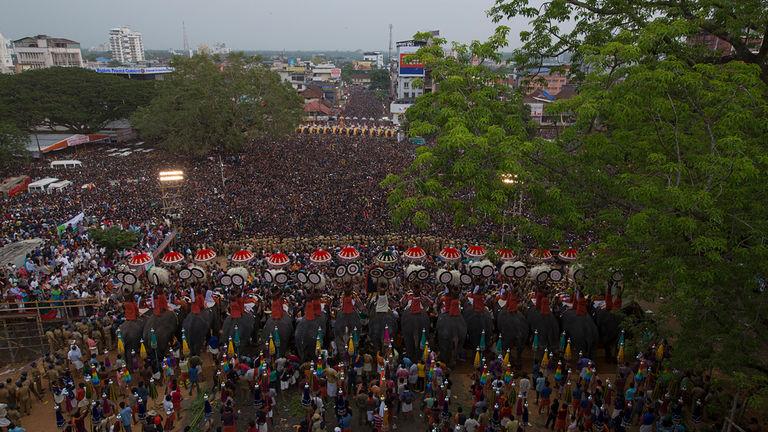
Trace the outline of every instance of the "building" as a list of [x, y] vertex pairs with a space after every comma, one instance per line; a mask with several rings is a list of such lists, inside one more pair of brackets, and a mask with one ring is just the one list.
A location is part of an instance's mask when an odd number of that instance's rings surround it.
[[232, 49], [226, 46], [226, 44], [222, 42], [216, 42], [218, 43], [214, 43], [213, 47], [211, 50], [211, 54], [224, 56], [229, 55], [232, 51]]
[[523, 102], [530, 110], [530, 117], [538, 126], [537, 135], [541, 137], [550, 139], [555, 137], [565, 128], [575, 123], [575, 116], [571, 113], [548, 113], [546, 107], [556, 101], [569, 99], [573, 97], [577, 94], [575, 85], [564, 85], [558, 95], [552, 95], [541, 89], [536, 90], [532, 93], [523, 98]]
[[397, 42], [397, 74], [395, 94], [397, 100], [411, 100], [423, 94], [423, 88], [414, 87], [414, 82], [418, 79], [423, 81], [425, 77], [425, 69], [423, 64], [408, 58], [408, 56], [416, 53], [420, 47], [427, 45], [425, 41], [414, 40], [403, 41]]
[[351, 83], [355, 85], [368, 86], [371, 84], [371, 80], [370, 71], [364, 70], [353, 70], [350, 75], [350, 79]]
[[321, 64], [316, 64], [311, 67], [311, 81], [327, 81], [338, 80], [341, 75], [341, 69], [337, 68], [334, 64], [330, 63], [325, 63]]
[[6, 74], [14, 72], [14, 68], [12, 56], [12, 49], [8, 40], [0, 33], [0, 73]]
[[568, 69], [566, 66], [564, 70], [555, 70], [548, 68], [543, 68], [520, 78], [519, 86], [523, 88], [524, 93], [528, 94], [540, 89], [544, 90], [551, 95], [557, 95], [569, 82], [567, 75]]
[[130, 79], [141, 80], [163, 80], [165, 75], [174, 72], [175, 68], [167, 66], [161, 66], [157, 67], [92, 67], [91, 69], [98, 73], [117, 75]]
[[16, 71], [21, 72], [26, 70], [39, 69], [56, 66], [61, 67], [83, 67], [83, 60], [80, 45], [78, 42], [63, 38], [56, 38], [45, 35], [37, 35], [20, 39], [13, 41], [13, 48], [16, 55]]
[[113, 60], [117, 61], [123, 64], [133, 64], [140, 63], [145, 61], [144, 48], [141, 33], [135, 32], [127, 27], [112, 28], [109, 32], [109, 42]]
[[384, 64], [384, 60], [383, 53], [379, 51], [373, 51], [369, 52], [365, 52], [363, 55], [363, 61], [369, 61], [378, 68], [383, 68]]
[[290, 66], [282, 64], [283, 65], [273, 65], [272, 70], [278, 74], [283, 82], [289, 83], [295, 90], [300, 91], [304, 90], [306, 87], [308, 71], [306, 67], [302, 66]]

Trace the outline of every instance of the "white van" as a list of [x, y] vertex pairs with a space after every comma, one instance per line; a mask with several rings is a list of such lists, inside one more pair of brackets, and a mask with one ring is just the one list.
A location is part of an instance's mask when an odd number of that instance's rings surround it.
[[54, 183], [59, 182], [59, 178], [52, 178], [48, 177], [36, 181], [28, 185], [28, 192], [45, 192], [48, 186]]
[[74, 182], [67, 180], [62, 180], [57, 182], [53, 183], [48, 186], [48, 192], [49, 194], [53, 192], [59, 192], [67, 187], [71, 186]]
[[78, 160], [61, 160], [57, 161], [54, 161], [50, 163], [50, 168], [78, 168], [82, 166], [82, 162]]

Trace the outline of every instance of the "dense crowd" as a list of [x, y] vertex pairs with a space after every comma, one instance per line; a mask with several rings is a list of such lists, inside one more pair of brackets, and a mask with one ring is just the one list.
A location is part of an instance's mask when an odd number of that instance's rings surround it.
[[383, 100], [376, 97], [368, 91], [360, 87], [355, 86], [350, 89], [349, 99], [343, 109], [342, 114], [345, 118], [350, 119], [357, 117], [358, 119], [365, 118], [379, 120], [388, 112]]

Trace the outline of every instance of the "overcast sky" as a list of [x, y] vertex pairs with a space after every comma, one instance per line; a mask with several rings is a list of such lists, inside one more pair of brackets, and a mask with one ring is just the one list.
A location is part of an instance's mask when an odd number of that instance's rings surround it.
[[[187, 33], [191, 47], [222, 42], [235, 49], [292, 50], [386, 50], [388, 42], [388, 24], [393, 24], [394, 41], [410, 38], [416, 31], [437, 29], [450, 41], [468, 41], [474, 39], [484, 39], [492, 33], [496, 25], [484, 14], [494, 0], [331, 0], [319, 1], [297, 0], [0, 0], [0, 31], [8, 40], [39, 34], [70, 38], [80, 42], [83, 48], [89, 48], [107, 41], [109, 28], [126, 25], [143, 34], [145, 49], [182, 48], [182, 20], [186, 23]], [[517, 35], [526, 23], [526, 19], [505, 23], [512, 28], [511, 45], [517, 46]]]

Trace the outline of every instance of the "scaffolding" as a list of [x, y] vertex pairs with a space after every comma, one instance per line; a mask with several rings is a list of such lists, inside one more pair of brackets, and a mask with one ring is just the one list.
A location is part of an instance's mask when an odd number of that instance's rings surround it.
[[182, 187], [184, 179], [184, 175], [182, 171], [161, 171], [159, 175], [159, 188], [161, 196], [161, 201], [163, 213], [174, 218], [180, 218], [183, 206], [181, 198]]
[[46, 353], [49, 349], [48, 342], [45, 335], [45, 331], [59, 327], [63, 324], [89, 316], [89, 312], [98, 307], [98, 300], [94, 298], [80, 299], [37, 301], [24, 303], [6, 302], [0, 303], [0, 362], [11, 363], [25, 361], [38, 358]]

